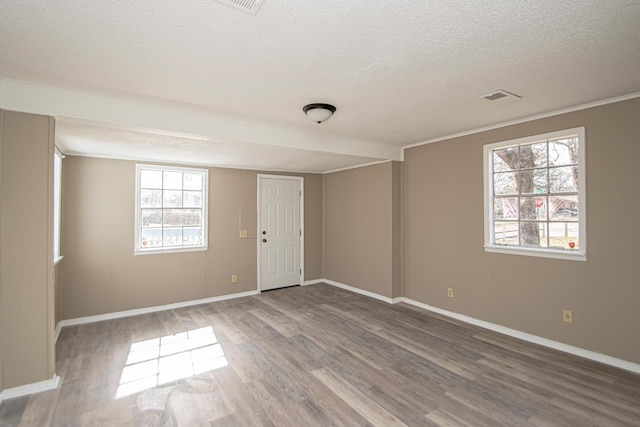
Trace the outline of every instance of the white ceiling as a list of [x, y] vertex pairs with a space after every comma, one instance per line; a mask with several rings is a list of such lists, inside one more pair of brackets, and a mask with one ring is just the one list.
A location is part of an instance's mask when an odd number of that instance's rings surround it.
[[[290, 151], [292, 163], [309, 155], [309, 162], [289, 169], [329, 170], [393, 156], [384, 154], [382, 147], [397, 149], [409, 144], [640, 91], [640, 0], [580, 0], [404, 1], [372, 0], [334, 1], [266, 0], [255, 16], [214, 1], [135, 0], [107, 1], [0, 0], [0, 77], [37, 84], [106, 102], [115, 99], [215, 120], [253, 126], [255, 132], [233, 139], [212, 127], [208, 130], [180, 128], [180, 134], [209, 140], [210, 144], [181, 144], [167, 137], [157, 139], [168, 153], [174, 141], [181, 155], [198, 162], [204, 152], [222, 150], [230, 165], [250, 167], [258, 156], [266, 169], [279, 169], [278, 161]], [[59, 127], [61, 141], [72, 141], [75, 153], [128, 157], [150, 152], [151, 139], [139, 131], [150, 128], [148, 123], [136, 124], [133, 118], [108, 119], [92, 109], [38, 108], [34, 100], [29, 109], [56, 115], [63, 123], [73, 117], [73, 123]], [[339, 109], [330, 120], [318, 126], [304, 117], [301, 107], [310, 102], [330, 102]], [[519, 101], [497, 106], [477, 98], [501, 88], [524, 97]], [[137, 132], [102, 131], [77, 125], [83, 119]], [[280, 147], [257, 156], [246, 144]], [[176, 130], [157, 119], [152, 134]], [[306, 152], [295, 153], [298, 148], [325, 153], [324, 157]], [[4, 108], [20, 104], [5, 97]], [[108, 137], [120, 138], [121, 143], [108, 143]], [[124, 143], [130, 137], [139, 143]]]
[[[238, 142], [231, 143], [181, 137], [147, 132], [143, 132], [59, 121], [56, 125], [56, 142], [67, 155], [86, 155], [111, 158], [115, 157], [128, 159], [198, 165], [214, 165], [223, 167], [246, 168], [261, 170], [320, 173], [349, 167], [355, 164], [372, 163], [379, 159], [273, 146], [261, 144]], [[87, 147], [91, 147], [91, 151], [87, 153]]]

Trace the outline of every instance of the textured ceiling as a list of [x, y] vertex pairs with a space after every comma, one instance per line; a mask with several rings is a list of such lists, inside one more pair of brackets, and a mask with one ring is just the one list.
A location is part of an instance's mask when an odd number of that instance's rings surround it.
[[[321, 126], [326, 134], [348, 135], [378, 143], [401, 146], [537, 114], [640, 91], [640, 0], [588, 0], [396, 1], [380, 0], [328, 1], [266, 0], [255, 17], [216, 1], [139, 0], [103, 1], [0, 0], [0, 76], [98, 95], [178, 108], [197, 113], [297, 128], [317, 126], [304, 117], [300, 107], [311, 102], [331, 102], [339, 108], [335, 116]], [[500, 88], [523, 96], [521, 101], [498, 106], [476, 99]]]

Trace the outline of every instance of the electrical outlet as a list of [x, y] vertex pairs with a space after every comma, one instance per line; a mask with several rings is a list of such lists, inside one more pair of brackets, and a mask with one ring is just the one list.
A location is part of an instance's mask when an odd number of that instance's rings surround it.
[[454, 292], [453, 288], [447, 288], [447, 295], [449, 298], [453, 298], [454, 296]]
[[231, 276], [231, 282], [233, 283], [237, 283], [238, 279], [238, 276], [234, 274], [234, 275]]
[[563, 310], [562, 313], [562, 318], [563, 322], [569, 323], [573, 323], [573, 315], [571, 310]]
[[246, 239], [248, 236], [247, 230], [246, 229], [244, 230], [240, 230], [240, 238], [242, 239]]

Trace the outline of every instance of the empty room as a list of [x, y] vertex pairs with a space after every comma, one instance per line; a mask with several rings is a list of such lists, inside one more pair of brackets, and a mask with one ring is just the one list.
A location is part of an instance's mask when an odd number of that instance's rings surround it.
[[640, 3], [636, 0], [359, 1], [213, 0], [191, 2], [0, 0], [0, 426], [640, 426], [640, 249], [638, 163], [640, 159]]

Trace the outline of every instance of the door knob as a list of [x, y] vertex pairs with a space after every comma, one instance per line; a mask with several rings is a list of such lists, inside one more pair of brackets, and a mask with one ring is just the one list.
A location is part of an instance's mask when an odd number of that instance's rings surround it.
[[267, 242], [267, 239], [262, 239], [262, 242], [265, 243]]

